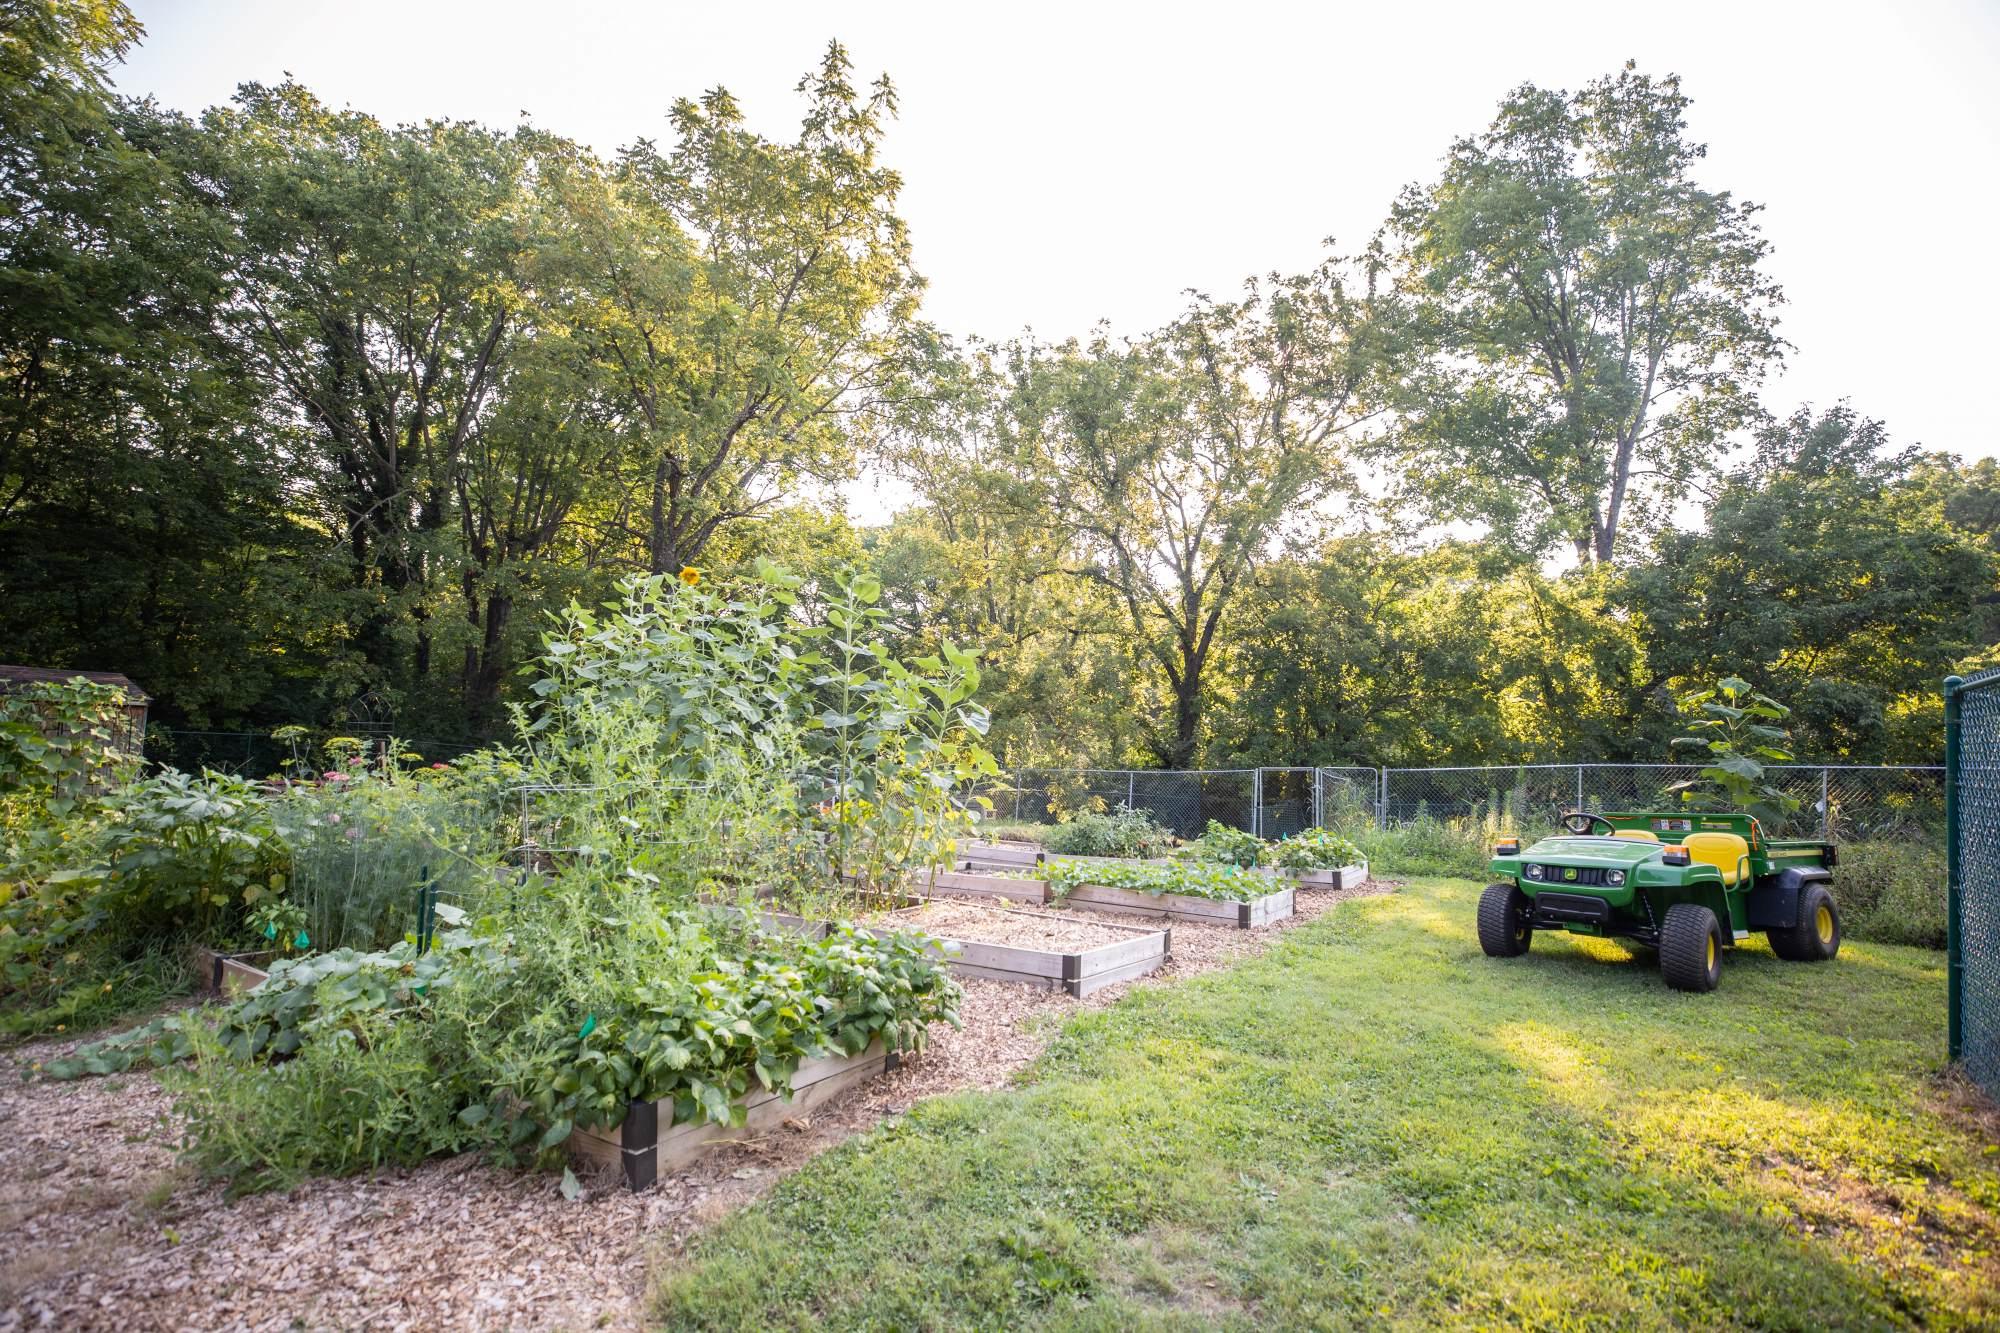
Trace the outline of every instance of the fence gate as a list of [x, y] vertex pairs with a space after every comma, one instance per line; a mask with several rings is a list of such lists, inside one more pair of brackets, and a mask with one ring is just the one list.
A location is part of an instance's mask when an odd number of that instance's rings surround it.
[[2000, 669], [1965, 679], [1950, 677], [1944, 687], [1946, 731], [1946, 812], [1948, 867], [1947, 961], [1949, 997], [1949, 1053], [1988, 1092], [2000, 1096]]

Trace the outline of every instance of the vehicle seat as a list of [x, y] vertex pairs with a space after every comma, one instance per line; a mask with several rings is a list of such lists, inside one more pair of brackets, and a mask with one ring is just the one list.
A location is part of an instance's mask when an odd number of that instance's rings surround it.
[[1681, 840], [1692, 860], [1712, 865], [1720, 872], [1725, 886], [1734, 886], [1742, 873], [1747, 873], [1748, 841], [1739, 835], [1723, 832], [1700, 832], [1688, 834]]
[[1658, 842], [1659, 838], [1656, 834], [1648, 830], [1638, 829], [1618, 829], [1611, 836], [1627, 840], [1649, 842]]

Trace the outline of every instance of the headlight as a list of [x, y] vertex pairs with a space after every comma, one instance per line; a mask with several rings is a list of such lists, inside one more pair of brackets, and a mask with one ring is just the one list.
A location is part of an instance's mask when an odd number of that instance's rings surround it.
[[1525, 869], [1525, 876], [1530, 879], [1539, 880], [1543, 878], [1543, 867], [1536, 864], [1530, 864]]
[[1612, 870], [1607, 873], [1607, 883], [1612, 886], [1622, 886], [1626, 879], [1626, 872], [1619, 870]]

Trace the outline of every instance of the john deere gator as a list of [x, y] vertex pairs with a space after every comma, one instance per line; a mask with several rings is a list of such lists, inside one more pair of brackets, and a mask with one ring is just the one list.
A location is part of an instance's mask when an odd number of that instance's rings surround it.
[[1669, 987], [1706, 992], [1718, 986], [1723, 951], [1762, 931], [1780, 959], [1807, 962], [1832, 960], [1840, 945], [1840, 917], [1831, 889], [1836, 847], [1821, 841], [1768, 838], [1755, 817], [1737, 813], [1644, 812], [1602, 814], [1578, 811], [1562, 816], [1563, 831], [1523, 849], [1517, 839], [1498, 842], [1489, 868], [1497, 878], [1480, 896], [1477, 929], [1484, 954], [1502, 959], [1527, 953], [1535, 932], [1549, 930], [1625, 938], [1657, 951], [1662, 975]]

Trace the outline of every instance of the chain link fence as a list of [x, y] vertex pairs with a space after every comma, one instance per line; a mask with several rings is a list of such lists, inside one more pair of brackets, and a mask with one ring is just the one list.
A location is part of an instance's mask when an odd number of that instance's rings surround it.
[[[1238, 770], [1021, 769], [982, 789], [996, 819], [1053, 824], [1076, 812], [1124, 807], [1146, 811], [1181, 837], [1197, 837], [1211, 820], [1274, 840], [1309, 828], [1386, 828], [1422, 820], [1473, 821], [1514, 832], [1549, 827], [1568, 810], [1610, 811], [1680, 803], [1672, 785], [1698, 776], [1698, 766], [1655, 764], [1565, 764], [1434, 768], [1269, 768]], [[1818, 836], [1843, 841], [1936, 836], [1944, 825], [1944, 768], [1788, 764], [1766, 768], [1767, 780], [1798, 798], [1799, 810], [1776, 833], [1782, 836]]]
[[1948, 888], [1947, 950], [1949, 1054], [1989, 1093], [2000, 1096], [2000, 670], [1963, 680], [1953, 677], [1945, 682]]
[[[1549, 827], [1567, 810], [1607, 811], [1679, 804], [1672, 785], [1698, 777], [1698, 765], [1571, 764], [1382, 770], [1379, 825], [1388, 826], [1420, 819], [1478, 819], [1512, 830]], [[1943, 829], [1945, 772], [1942, 768], [1815, 765], [1784, 765], [1765, 767], [1766, 781], [1798, 799], [1799, 809], [1772, 832], [1780, 836], [1820, 837], [1840, 841], [1923, 836]]]

